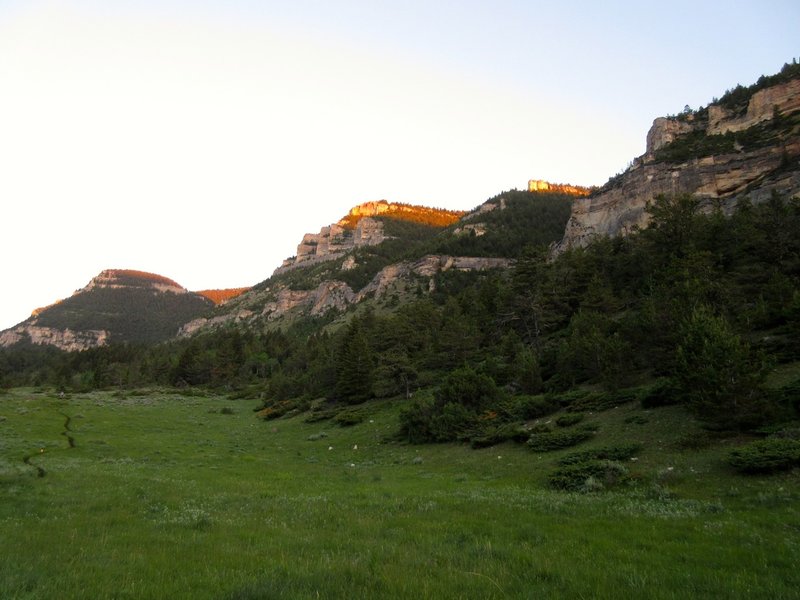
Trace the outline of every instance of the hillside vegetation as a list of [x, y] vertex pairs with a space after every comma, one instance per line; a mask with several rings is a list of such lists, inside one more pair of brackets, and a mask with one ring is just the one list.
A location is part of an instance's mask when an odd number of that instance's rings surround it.
[[[766, 389], [765, 380], [775, 366], [790, 365], [800, 358], [800, 204], [777, 197], [759, 207], [742, 204], [732, 217], [699, 212], [699, 202], [691, 197], [661, 198], [651, 206], [652, 226], [632, 236], [599, 242], [548, 261], [545, 246], [529, 246], [510, 271], [441, 272], [415, 292], [372, 307], [368, 302], [345, 314], [303, 319], [286, 328], [261, 331], [234, 327], [148, 350], [126, 350], [124, 362], [116, 362], [113, 349], [101, 349], [60, 357], [20, 374], [5, 352], [3, 374], [6, 385], [50, 381], [62, 387], [161, 384], [220, 386], [263, 401], [263, 416], [273, 417], [304, 410], [329, 418], [345, 407], [373, 399], [413, 394], [398, 431], [413, 441], [469, 440], [482, 445], [513, 438], [526, 441], [537, 432], [527, 429], [529, 420], [568, 405], [578, 412], [634, 399], [648, 405], [682, 403], [711, 428], [747, 430], [796, 418], [799, 403], [789, 380], [787, 391]], [[361, 269], [342, 276], [365, 280], [384, 263], [397, 260], [404, 251], [443, 251], [442, 245], [483, 245], [480, 253], [512, 254], [506, 239], [515, 240], [513, 226], [508, 234], [441, 238], [415, 227], [415, 241], [377, 246]], [[493, 211], [480, 218], [526, 222], [525, 211], [540, 210], [546, 216], [554, 204], [529, 202], [516, 212], [511, 194], [508, 209]], [[297, 271], [280, 277], [300, 277]]]

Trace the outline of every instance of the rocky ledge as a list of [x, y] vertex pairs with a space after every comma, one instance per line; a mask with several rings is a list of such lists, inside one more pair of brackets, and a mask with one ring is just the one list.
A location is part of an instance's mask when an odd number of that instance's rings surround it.
[[[575, 199], [563, 240], [553, 249], [556, 254], [572, 247], [585, 247], [594, 237], [623, 235], [648, 223], [647, 205], [658, 195], [692, 194], [702, 199], [704, 208], [720, 207], [728, 213], [745, 196], [755, 203], [766, 201], [774, 191], [792, 197], [800, 194], [800, 78], [761, 90], [751, 95], [744, 115], [719, 105], [712, 105], [699, 112], [673, 117], [656, 119], [647, 136], [646, 153], [634, 160], [630, 168], [588, 197]], [[702, 146], [713, 150], [698, 151]]]

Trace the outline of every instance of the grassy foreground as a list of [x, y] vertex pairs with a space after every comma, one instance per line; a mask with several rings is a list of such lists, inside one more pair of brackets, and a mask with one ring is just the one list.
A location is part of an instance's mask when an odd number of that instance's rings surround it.
[[538, 454], [523, 446], [507, 444], [477, 451], [458, 445], [412, 446], [385, 441], [396, 430], [399, 402], [374, 407], [372, 417], [347, 429], [328, 422], [308, 424], [300, 418], [263, 423], [254, 417], [252, 402], [158, 392], [77, 394], [65, 399], [24, 389], [0, 395], [0, 598], [414, 598], [797, 598], [800, 587], [800, 477], [795, 473], [751, 479], [732, 474], [722, 460], [735, 438], [706, 445], [696, 425], [674, 406], [647, 412], [627, 405], [593, 416], [606, 438], [643, 442], [645, 449], [629, 467], [635, 483], [612, 492], [576, 494], [547, 490], [546, 476], [562, 452]]

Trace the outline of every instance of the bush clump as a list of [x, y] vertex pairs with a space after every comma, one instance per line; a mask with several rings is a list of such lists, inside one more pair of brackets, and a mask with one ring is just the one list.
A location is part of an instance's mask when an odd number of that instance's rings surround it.
[[333, 418], [333, 421], [342, 426], [352, 426], [361, 423], [366, 419], [368, 415], [367, 411], [357, 408], [352, 409], [347, 409], [339, 411]]
[[642, 448], [641, 444], [634, 443], [603, 447], [590, 449], [569, 454], [558, 461], [560, 465], [571, 465], [590, 461], [603, 460], [619, 461], [629, 459], [637, 454]]
[[518, 395], [510, 398], [504, 404], [505, 411], [513, 418], [521, 420], [526, 420], [540, 418], [551, 414], [559, 409], [559, 403], [555, 398], [542, 395], [530, 396], [532, 395]]
[[509, 440], [513, 440], [523, 442], [530, 436], [530, 432], [523, 427], [521, 423], [503, 423], [501, 424], [488, 426], [473, 435], [470, 440], [472, 448], [483, 448], [493, 446]]
[[439, 388], [434, 392], [433, 397], [425, 396], [414, 401], [400, 414], [400, 435], [412, 443], [441, 442], [469, 439], [474, 431], [480, 427], [481, 417], [486, 415], [489, 408], [498, 404], [502, 395], [500, 390], [489, 376], [465, 367], [456, 370], [446, 377]]
[[549, 485], [554, 488], [567, 491], [598, 491], [613, 486], [627, 478], [628, 472], [626, 468], [618, 462], [610, 460], [593, 460], [574, 464], [565, 465], [555, 470], [548, 478]]
[[560, 427], [568, 427], [576, 424], [582, 421], [586, 416], [582, 413], [566, 413], [556, 418], [556, 424]]
[[564, 430], [559, 430], [547, 432], [535, 433], [529, 437], [527, 444], [533, 451], [545, 452], [557, 450], [574, 446], [593, 437], [596, 430], [593, 426], [586, 425], [579, 428]]
[[775, 437], [757, 441], [732, 451], [729, 455], [728, 461], [737, 471], [748, 474], [757, 474], [768, 473], [800, 467], [800, 440]]

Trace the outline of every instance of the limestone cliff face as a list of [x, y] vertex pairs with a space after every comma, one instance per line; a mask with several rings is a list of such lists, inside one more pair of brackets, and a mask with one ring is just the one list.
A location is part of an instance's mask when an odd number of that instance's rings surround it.
[[322, 228], [319, 233], [306, 233], [298, 246], [296, 255], [284, 260], [281, 266], [272, 275], [278, 275], [299, 267], [306, 267], [342, 257], [347, 252], [360, 247], [381, 244], [386, 238], [383, 223], [374, 217], [380, 216], [444, 227], [456, 221], [466, 213], [459, 211], [453, 211], [399, 203], [391, 203], [385, 200], [362, 203], [352, 208], [347, 215], [335, 223]]
[[265, 320], [269, 322], [293, 315], [323, 315], [332, 310], [344, 311], [351, 305], [364, 301], [370, 298], [379, 299], [394, 291], [400, 291], [413, 285], [424, 284], [426, 289], [432, 289], [434, 275], [453, 269], [461, 271], [475, 271], [508, 268], [512, 261], [501, 258], [464, 257], [440, 255], [427, 255], [415, 261], [406, 261], [390, 265], [379, 271], [364, 288], [356, 292], [343, 282], [335, 280], [322, 281], [316, 288], [309, 290], [293, 290], [282, 284], [261, 290], [256, 290], [232, 300], [231, 304], [237, 304], [236, 309], [214, 317], [197, 319], [183, 325], [178, 336], [189, 336], [200, 331], [223, 326], [235, 322], [254, 323]]
[[378, 298], [382, 297], [402, 280], [406, 280], [413, 275], [425, 279], [430, 288], [433, 278], [437, 273], [451, 270], [464, 271], [478, 271], [507, 268], [511, 265], [512, 260], [501, 258], [462, 257], [442, 255], [427, 255], [416, 261], [410, 262], [402, 262], [387, 266], [378, 273], [367, 286], [360, 290], [356, 296], [354, 301], [359, 302], [371, 296]]
[[91, 330], [75, 331], [68, 329], [63, 330], [23, 323], [11, 329], [0, 332], [0, 347], [12, 346], [27, 339], [31, 343], [39, 345], [51, 345], [66, 351], [79, 351], [104, 345], [108, 342], [109, 332], [104, 330]]
[[369, 245], [376, 245], [385, 240], [383, 223], [368, 216], [360, 219], [353, 229], [346, 228], [338, 223], [323, 227], [318, 234], [306, 233], [298, 246], [296, 256], [286, 259], [281, 266], [275, 271], [274, 276], [301, 266], [308, 266], [341, 257], [347, 252], [356, 248]]
[[592, 192], [590, 188], [568, 184], [559, 184], [553, 183], [543, 180], [529, 180], [528, 185], [528, 191], [533, 192], [545, 192], [558, 193], [576, 196], [585, 196]]
[[[800, 78], [761, 90], [752, 95], [742, 116], [720, 105], [711, 105], [704, 112], [671, 118], [657, 118], [648, 134], [645, 154], [635, 160], [626, 172], [612, 180], [589, 197], [575, 199], [563, 240], [554, 249], [555, 253], [588, 244], [594, 237], [623, 235], [648, 223], [647, 205], [658, 195], [691, 194], [705, 200], [705, 207], [719, 206], [726, 211], [731, 211], [738, 201], [746, 197], [756, 203], [767, 200], [773, 191], [790, 196], [800, 195]], [[713, 151], [693, 151], [704, 146], [690, 146], [697, 139]], [[683, 156], [674, 150], [681, 143], [692, 156]]]

